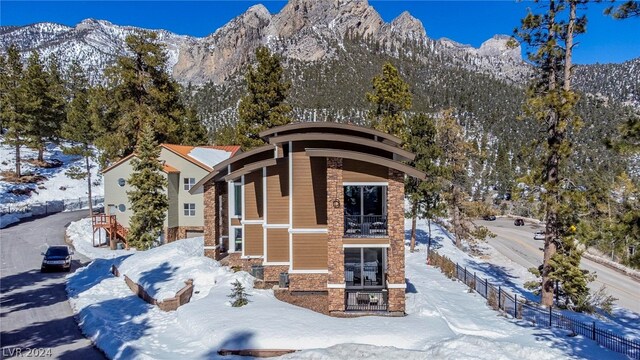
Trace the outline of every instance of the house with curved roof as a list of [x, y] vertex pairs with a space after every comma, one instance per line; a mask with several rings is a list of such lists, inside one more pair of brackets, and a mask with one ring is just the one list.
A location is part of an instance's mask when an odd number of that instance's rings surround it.
[[255, 266], [262, 270], [265, 281], [278, 281], [282, 273], [288, 275], [288, 290], [294, 292], [328, 292], [329, 311], [338, 313], [352, 311], [380, 311], [394, 313], [405, 313], [404, 210], [404, 178], [408, 175], [422, 180], [427, 175], [403, 163], [416, 157], [401, 148], [401, 139], [372, 129], [346, 124], [319, 122], [288, 124], [259, 133], [266, 145], [233, 156], [219, 163], [191, 189], [191, 193], [204, 192], [204, 231], [206, 255], [216, 259], [226, 257], [230, 264], [248, 270]]

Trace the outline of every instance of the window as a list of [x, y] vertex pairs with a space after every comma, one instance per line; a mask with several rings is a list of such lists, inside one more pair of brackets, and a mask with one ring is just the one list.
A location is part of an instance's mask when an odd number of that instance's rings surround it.
[[386, 268], [385, 263], [386, 248], [344, 248], [345, 273], [346, 287], [351, 288], [380, 287], [385, 284], [384, 273]]
[[184, 215], [187, 216], [195, 216], [195, 203], [184, 203]]
[[386, 201], [387, 193], [387, 186], [373, 185], [348, 185], [344, 187], [344, 204], [345, 236], [352, 237], [383, 237], [387, 236], [387, 205]]
[[237, 217], [241, 217], [242, 215], [242, 184], [240, 183], [235, 183], [233, 184], [234, 202], [233, 201], [234, 208], [233, 215]]
[[121, 212], [125, 212], [126, 210], [126, 206], [123, 204], [119, 204], [118, 206], [118, 210]]
[[184, 183], [184, 190], [189, 191], [195, 184], [196, 183], [195, 178], [185, 178], [183, 179]]
[[122, 187], [124, 187], [126, 183], [125, 179], [123, 178], [119, 178], [117, 181], [119, 186]]
[[237, 228], [233, 228], [234, 232], [234, 241], [235, 251], [242, 251], [242, 238], [243, 240], [242, 233], [242, 228], [235, 227]]

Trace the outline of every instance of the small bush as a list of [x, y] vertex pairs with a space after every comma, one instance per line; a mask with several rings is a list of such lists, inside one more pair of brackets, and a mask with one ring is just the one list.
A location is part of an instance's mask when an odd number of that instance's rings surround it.
[[249, 301], [248, 298], [249, 294], [246, 293], [243, 285], [237, 280], [232, 283], [233, 287], [232, 292], [228, 297], [232, 299], [232, 307], [241, 307], [247, 305]]

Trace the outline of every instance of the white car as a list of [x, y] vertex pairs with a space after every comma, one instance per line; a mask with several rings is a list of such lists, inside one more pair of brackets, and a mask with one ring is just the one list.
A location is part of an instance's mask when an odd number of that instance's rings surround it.
[[538, 231], [534, 233], [534, 240], [544, 240], [545, 238], [545, 231]]

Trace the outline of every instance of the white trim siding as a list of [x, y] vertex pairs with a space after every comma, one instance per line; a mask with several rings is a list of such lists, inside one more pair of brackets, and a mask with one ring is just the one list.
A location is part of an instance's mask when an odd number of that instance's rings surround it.
[[327, 286], [327, 288], [334, 289], [346, 289], [346, 284], [344, 283], [334, 284], [328, 283]]
[[324, 269], [326, 270], [289, 270], [289, 273], [292, 274], [328, 274], [328, 270]]
[[390, 244], [343, 244], [343, 248], [390, 248]]
[[264, 224], [264, 220], [242, 220], [239, 222], [243, 225], [247, 224], [248, 225]]
[[387, 282], [386, 285], [387, 288], [390, 289], [406, 289], [406, 283], [400, 284], [392, 284]]
[[290, 228], [289, 231], [290, 234], [327, 234], [329, 229], [325, 228], [306, 228], [294, 229]]
[[243, 222], [246, 217], [245, 216], [246, 207], [244, 203], [245, 201], [245, 177], [243, 174], [241, 177], [241, 201], [242, 207], [241, 212], [242, 240], [242, 253], [241, 257], [245, 259], [245, 249], [246, 247], [244, 243], [245, 235], [246, 234], [245, 229], [245, 225]]
[[277, 228], [283, 229], [287, 229], [289, 228], [289, 224], [270, 224], [264, 223], [263, 226], [264, 228], [271, 229], [279, 229]]
[[263, 263], [263, 265], [272, 266], [278, 266], [290, 265], [290, 263], [288, 262], [267, 262], [266, 259]]
[[[262, 224], [263, 226], [263, 255], [266, 263], [268, 259], [267, 248], [267, 228], [264, 227], [264, 224], [268, 221], [267, 212], [267, 182], [266, 184], [267, 178], [267, 168], [263, 166], [262, 171], [262, 183], [263, 189], [262, 193], [263, 199], [263, 218], [264, 220]], [[277, 146], [275, 151], [277, 152]]]
[[289, 196], [289, 224], [288, 228], [289, 238], [289, 262], [290, 260], [289, 269], [290, 274], [293, 270], [292, 266], [293, 260], [293, 235], [291, 231], [293, 227], [293, 221], [292, 223], [293, 213], [293, 178], [292, 174], [293, 164], [293, 154], [292, 141], [289, 141], [288, 145], [289, 145], [288, 159], [289, 161], [288, 168]]
[[388, 182], [343, 182], [343, 186], [388, 186]]

